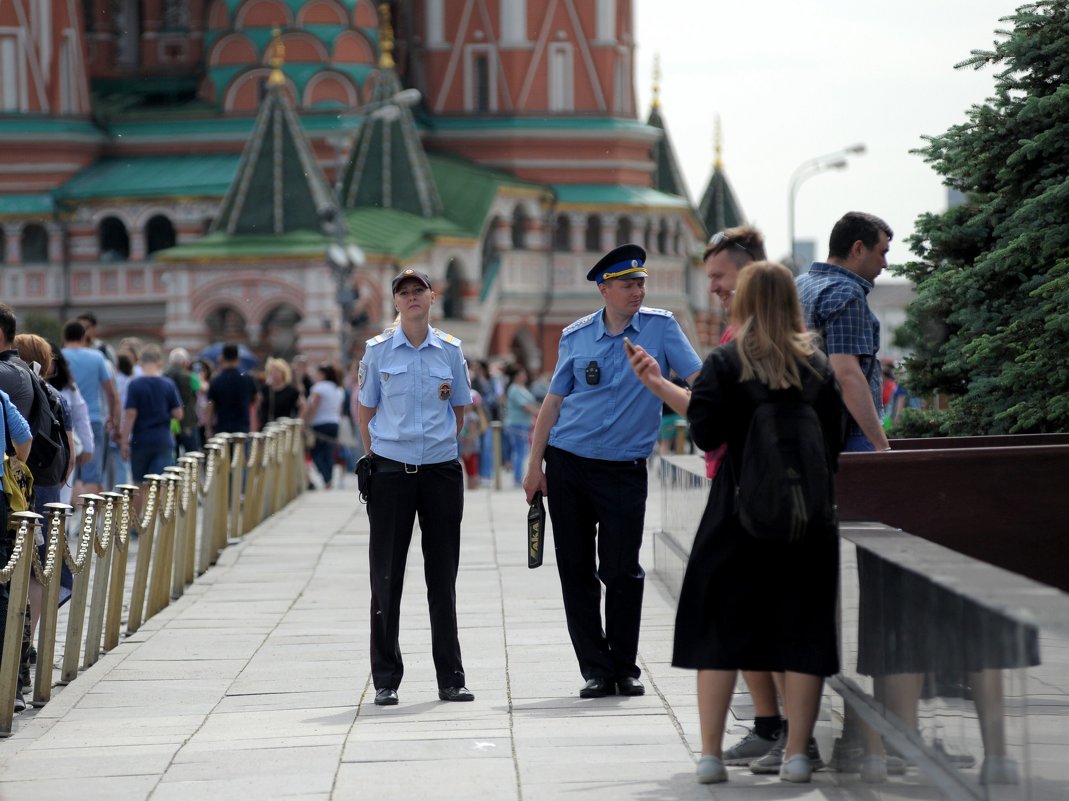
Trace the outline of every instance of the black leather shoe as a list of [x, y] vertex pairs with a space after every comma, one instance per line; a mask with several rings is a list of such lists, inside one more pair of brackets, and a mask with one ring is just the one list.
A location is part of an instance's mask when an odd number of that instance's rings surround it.
[[610, 679], [596, 677], [589, 679], [579, 692], [579, 698], [600, 698], [613, 695], [615, 694], [615, 683]]
[[465, 687], [445, 687], [439, 689], [438, 695], [440, 700], [444, 701], [459, 702], [469, 702], [474, 700], [474, 695]]
[[628, 677], [624, 677], [617, 680], [617, 688], [620, 695], [629, 696], [640, 696], [645, 694], [645, 687], [638, 678]]
[[396, 690], [391, 688], [381, 688], [376, 693], [374, 704], [380, 706], [389, 706], [398, 704], [398, 695]]

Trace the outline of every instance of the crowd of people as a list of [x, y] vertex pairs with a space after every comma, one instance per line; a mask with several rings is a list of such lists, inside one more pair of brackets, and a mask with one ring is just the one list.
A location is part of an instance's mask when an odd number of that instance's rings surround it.
[[[817, 513], [833, 493], [830, 477], [840, 451], [888, 451], [882, 415], [885, 376], [879, 360], [879, 325], [865, 298], [886, 262], [892, 230], [873, 215], [851, 212], [832, 229], [828, 257], [796, 280], [785, 267], [767, 261], [761, 232], [747, 226], [716, 233], [703, 254], [710, 289], [730, 319], [720, 344], [703, 362], [670, 311], [644, 306], [648, 267], [644, 248], [630, 244], [614, 248], [588, 272], [603, 305], [563, 329], [554, 372], [534, 379], [522, 363], [466, 361], [459, 340], [429, 324], [436, 297], [429, 276], [406, 268], [391, 282], [396, 322], [367, 344], [357, 368], [345, 376], [334, 365], [270, 359], [256, 378], [244, 367], [238, 346], [226, 344], [215, 366], [176, 347], [165, 358], [158, 346], [124, 339], [115, 351], [96, 338], [96, 319], [88, 313], [64, 325], [62, 347], [17, 334], [14, 309], [0, 305], [0, 397], [8, 455], [23, 461], [32, 438], [32, 380], [46, 379], [70, 439], [65, 480], [42, 488], [38, 498], [59, 498], [159, 471], [215, 433], [252, 431], [281, 416], [304, 419], [309, 455], [324, 489], [332, 488], [338, 462], [350, 473], [362, 456], [370, 527], [371, 663], [376, 705], [396, 706], [404, 668], [399, 643], [400, 605], [407, 555], [416, 519], [420, 522], [438, 695], [444, 701], [471, 701], [457, 632], [456, 589], [465, 488], [477, 488], [494, 467], [491, 420], [502, 423], [501, 456], [530, 502], [540, 493], [548, 501], [566, 622], [583, 683], [580, 698], [644, 694], [638, 651], [645, 572], [639, 561], [647, 494], [647, 459], [666, 438], [662, 419], [685, 420], [705, 453], [712, 488], [686, 571], [677, 614], [673, 664], [696, 671], [702, 747], [696, 778], [705, 784], [726, 781], [728, 765], [741, 765], [803, 783], [823, 764], [812, 735], [824, 678], [838, 671], [835, 614], [838, 574], [837, 522]], [[759, 457], [771, 465], [794, 457], [791, 523], [759, 526], [748, 512], [739, 482]], [[729, 750], [720, 746], [737, 671], [742, 671], [756, 708], [753, 731]], [[776, 419], [781, 439], [761, 440], [758, 419]]]

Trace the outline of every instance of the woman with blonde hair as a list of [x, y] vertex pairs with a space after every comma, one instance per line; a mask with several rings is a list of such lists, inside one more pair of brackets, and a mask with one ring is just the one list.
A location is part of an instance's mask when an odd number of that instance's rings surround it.
[[292, 372], [289, 364], [283, 359], [272, 357], [265, 362], [265, 371], [266, 379], [260, 395], [261, 399], [258, 411], [258, 417], [260, 428], [276, 419], [284, 417], [299, 418], [303, 414], [304, 400], [300, 391], [292, 382]]
[[[784, 703], [788, 728], [780, 779], [793, 782], [809, 782], [814, 765], [806, 754], [820, 702], [823, 678], [838, 672], [836, 613], [839, 548], [836, 523], [810, 527], [799, 541], [757, 539], [743, 528], [736, 506], [736, 490], [750, 423], [759, 403], [810, 402], [820, 424], [831, 470], [842, 447], [845, 430], [845, 412], [834, 376], [806, 328], [791, 272], [781, 265], [759, 261], [742, 270], [731, 309], [736, 338], [711, 352], [690, 393], [664, 379], [653, 359], [639, 348], [629, 350], [631, 365], [643, 383], [679, 413], [687, 415], [696, 445], [705, 451], [727, 443], [727, 468], [718, 471], [691, 551], [679, 599], [672, 665], [698, 670], [698, 700], [702, 748], [696, 779], [704, 784], [727, 781], [721, 741], [738, 670], [783, 672]], [[753, 592], [753, 569], [760, 569], [765, 593]]]

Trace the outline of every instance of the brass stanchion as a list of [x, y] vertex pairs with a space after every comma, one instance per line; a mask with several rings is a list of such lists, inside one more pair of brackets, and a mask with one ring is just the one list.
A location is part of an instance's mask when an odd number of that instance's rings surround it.
[[248, 435], [241, 433], [233, 433], [231, 437], [232, 446], [230, 472], [229, 514], [228, 539], [238, 539], [243, 535], [242, 522], [242, 503], [244, 491], [245, 456], [245, 443]]
[[686, 419], [675, 420], [675, 445], [674, 449], [676, 454], [685, 454], [687, 446], [687, 435], [688, 425]]
[[38, 633], [37, 658], [32, 702], [35, 707], [44, 706], [50, 699], [53, 676], [52, 666], [54, 657], [62, 570], [67, 545], [65, 530], [67, 517], [73, 512], [73, 507], [60, 503], [47, 503], [45, 507], [46, 528], [48, 532], [45, 565], [41, 565], [34, 548], [34, 571], [44, 590]]
[[17, 512], [9, 515], [9, 527], [12, 520], [17, 523], [11, 555], [6, 566], [0, 572], [0, 582], [9, 583], [9, 597], [4, 638], [0, 664], [0, 736], [5, 737], [11, 733], [15, 697], [17, 685], [31, 565], [30, 549], [34, 548], [35, 530], [43, 516], [32, 512]]
[[182, 595], [184, 591], [184, 566], [183, 562], [186, 550], [185, 537], [187, 530], [186, 522], [188, 503], [188, 483], [186, 479], [186, 470], [184, 464], [165, 467], [165, 475], [172, 476], [176, 479], [176, 484], [173, 527], [174, 531], [170, 545], [170, 551], [171, 555], [169, 572], [170, 580], [170, 599], [174, 600]]
[[185, 468], [185, 491], [188, 496], [186, 518], [185, 516], [186, 528], [183, 541], [185, 548], [182, 560], [182, 581], [183, 587], [193, 583], [195, 576], [197, 532], [199, 513], [199, 504], [200, 462], [203, 458], [202, 454], [191, 452], [179, 458], [179, 464]]
[[248, 456], [246, 463], [246, 484], [242, 515], [242, 536], [248, 534], [260, 521], [259, 500], [262, 487], [262, 471], [261, 467], [264, 435], [257, 432], [248, 435], [250, 444]]
[[492, 444], [492, 456], [493, 488], [499, 491], [502, 487], [502, 481], [501, 476], [503, 422], [495, 420], [491, 422]]
[[138, 551], [133, 580], [127, 628], [128, 635], [138, 630], [144, 618], [144, 611], [150, 572], [158, 511], [163, 499], [163, 477], [157, 474], [146, 474], [143, 480], [149, 484], [142, 519], [136, 520], [138, 533]]
[[103, 500], [102, 524], [94, 541], [93, 549], [98, 557], [94, 562], [91, 597], [82, 664], [82, 668], [89, 668], [97, 662], [100, 656], [108, 586], [111, 570], [111, 560], [117, 515], [117, 501], [121, 502], [122, 494], [113, 492], [100, 492], [100, 496]]
[[76, 678], [79, 668], [79, 656], [88, 596], [93, 550], [96, 538], [96, 519], [97, 505], [103, 502], [104, 498], [95, 494], [85, 494], [78, 496], [82, 502], [82, 515], [77, 556], [66, 563], [74, 576], [74, 585], [69, 609], [62, 670], [59, 684], [64, 685]]
[[145, 619], [149, 619], [168, 605], [173, 554], [174, 525], [177, 502], [178, 478], [172, 474], [163, 474], [161, 478], [161, 498], [159, 506], [158, 522], [153, 552]]
[[202, 515], [198, 572], [203, 575], [217, 558], [216, 535], [216, 514], [219, 498], [219, 467], [222, 457], [222, 446], [215, 443], [209, 443], [204, 446], [205, 476], [203, 488], [204, 504]]
[[112, 550], [111, 567], [111, 578], [109, 584], [107, 608], [104, 627], [104, 652], [108, 652], [118, 645], [121, 626], [122, 608], [131, 538], [130, 533], [134, 525], [136, 514], [134, 498], [139, 490], [138, 485], [128, 484], [118, 484], [115, 489], [120, 493], [118, 516], [118, 525]]

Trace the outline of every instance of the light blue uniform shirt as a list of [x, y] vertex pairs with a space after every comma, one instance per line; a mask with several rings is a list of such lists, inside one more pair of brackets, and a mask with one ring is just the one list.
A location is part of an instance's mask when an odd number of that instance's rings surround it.
[[446, 462], [458, 458], [457, 419], [452, 407], [470, 405], [472, 400], [466, 363], [458, 339], [429, 327], [424, 343], [414, 349], [399, 325], [395, 330], [369, 340], [359, 371], [359, 404], [377, 410], [369, 425], [372, 451], [377, 455], [400, 462], [417, 465]]
[[[12, 402], [6, 392], [0, 389], [0, 401], [3, 405], [4, 414], [0, 416], [0, 442], [6, 450], [6, 439], [9, 434], [13, 444], [18, 445], [23, 443], [31, 438], [31, 433], [27, 422]], [[3, 476], [3, 459], [0, 457], [0, 476]]]
[[[603, 310], [582, 318], [564, 329], [560, 343], [558, 361], [548, 392], [563, 396], [560, 414], [549, 435], [548, 444], [580, 456], [604, 460], [623, 461], [648, 457], [657, 441], [663, 403], [639, 381], [629, 364], [622, 340], [626, 336], [657, 360], [663, 375], [668, 376], [670, 370], [685, 378], [699, 370], [703, 364], [669, 311], [642, 307], [619, 335], [610, 336], [604, 327]], [[587, 373], [591, 362], [596, 362], [600, 374], [599, 383], [592, 385], [588, 382]]]

